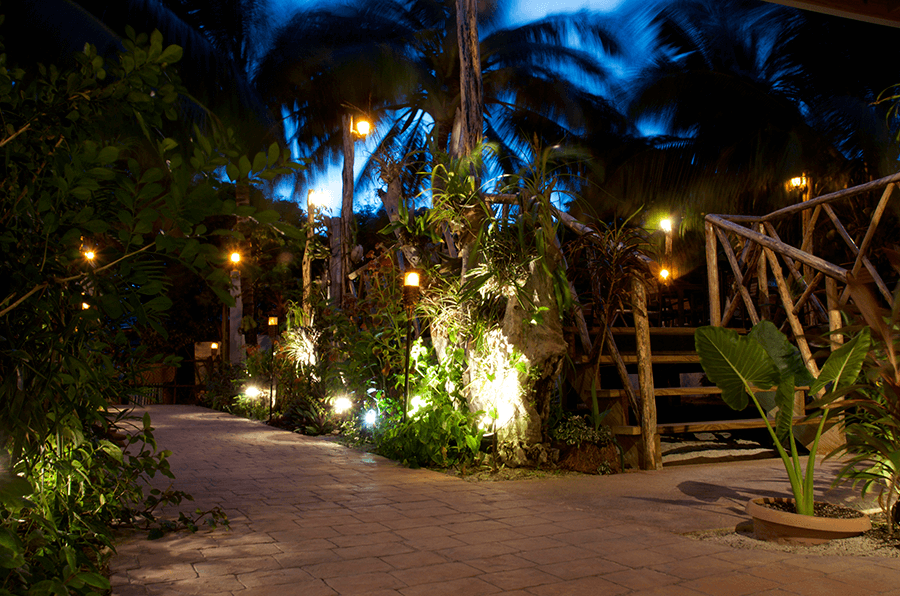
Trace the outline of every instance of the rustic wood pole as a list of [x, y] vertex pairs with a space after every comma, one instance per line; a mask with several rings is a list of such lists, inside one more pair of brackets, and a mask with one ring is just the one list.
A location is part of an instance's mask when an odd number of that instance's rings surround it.
[[[765, 255], [757, 260], [757, 277], [759, 305], [761, 310], [760, 314], [761, 318], [771, 320], [773, 317], [770, 301], [770, 296], [768, 284], [768, 276]], [[762, 231], [762, 225], [759, 230]]]
[[716, 326], [720, 326], [722, 322], [719, 283], [717, 251], [717, 242], [714, 225], [707, 219], [705, 223], [706, 251], [707, 273], [708, 278], [709, 298], [710, 324]]
[[794, 305], [786, 282], [782, 273], [781, 268], [774, 251], [765, 247], [765, 253], [773, 273], [782, 303], [784, 306], [787, 318], [793, 332], [798, 347], [801, 353], [804, 363], [814, 376], [818, 376], [819, 372], [818, 368], [805, 337], [805, 333], [802, 325], [794, 312]]
[[342, 141], [343, 159], [342, 182], [342, 200], [340, 218], [340, 242], [339, 246], [340, 258], [331, 265], [338, 265], [338, 271], [332, 274], [333, 280], [340, 280], [336, 287], [332, 287], [332, 304], [340, 309], [342, 303], [343, 293], [346, 282], [346, 276], [350, 271], [350, 245], [352, 234], [354, 183], [355, 148], [352, 127], [353, 120], [351, 114], [343, 114], [342, 119]]
[[[862, 265], [862, 259], [866, 254], [870, 245], [876, 229], [885, 210], [891, 195], [895, 187], [895, 183], [890, 183], [886, 187], [873, 215], [865, 236], [859, 248], [859, 252], [851, 270], [854, 277], [858, 275], [860, 266]], [[850, 289], [849, 284], [844, 290], [840, 299], [841, 304], [845, 304], [849, 297]], [[892, 303], [892, 298], [887, 301]]]
[[315, 206], [312, 200], [313, 190], [309, 189], [307, 199], [307, 233], [306, 242], [302, 264], [303, 270], [303, 311], [306, 316], [306, 320], [303, 325], [309, 325], [313, 314], [311, 301], [312, 291], [312, 274], [311, 270], [312, 258], [312, 248], [314, 240], [314, 230]]
[[839, 303], [839, 299], [836, 280], [829, 277], [825, 281], [828, 312], [829, 331], [831, 332], [830, 339], [831, 350], [833, 351], [839, 348], [843, 343], [843, 334], [833, 333], [842, 327], [841, 313], [838, 307]]
[[456, 0], [457, 14], [457, 29], [460, 59], [460, 78], [462, 133], [462, 143], [464, 154], [468, 156], [481, 141], [483, 118], [482, 82], [480, 55], [480, 47], [477, 22], [477, 0]]
[[[836, 215], [830, 205], [825, 204], [823, 207], [839, 234], [848, 246], [855, 257], [860, 253], [858, 247]], [[893, 299], [890, 291], [884, 282], [871, 261], [865, 254], [862, 258], [863, 264], [872, 276], [876, 284], [888, 303], [892, 303]]]
[[657, 426], [657, 417], [652, 366], [646, 289], [642, 280], [636, 277], [632, 277], [632, 308], [635, 326], [639, 387], [641, 399], [641, 450], [642, 458], [641, 465], [642, 469], [661, 469], [662, 464]]
[[721, 245], [734, 274], [737, 287], [743, 300], [752, 324], [754, 325], [759, 322], [759, 317], [757, 313], [751, 297], [744, 281], [744, 277], [739, 264], [724, 234], [721, 230], [717, 229], [715, 231]]

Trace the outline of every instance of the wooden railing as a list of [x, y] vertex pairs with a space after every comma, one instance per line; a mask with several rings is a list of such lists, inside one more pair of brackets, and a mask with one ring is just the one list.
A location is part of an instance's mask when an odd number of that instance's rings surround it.
[[[878, 268], [873, 262], [873, 240], [900, 179], [899, 173], [875, 181], [825, 195], [760, 216], [707, 215], [705, 219], [706, 245], [711, 325], [728, 326], [739, 312], [751, 325], [763, 318], [785, 318], [807, 366], [814, 375], [819, 373], [809, 344], [807, 331], [814, 329], [833, 332], [842, 326], [840, 311], [850, 300], [848, 279], [863, 279], [874, 284], [888, 305], [893, 305], [892, 293]], [[878, 200], [867, 227], [851, 233], [838, 216], [838, 211], [854, 198], [867, 206]], [[801, 242], [798, 248], [779, 236], [779, 229], [789, 229], [799, 215], [802, 221], [795, 238]], [[723, 288], [718, 256], [720, 247], [725, 256], [732, 283]], [[778, 300], [770, 300], [770, 274]], [[816, 250], [828, 249], [829, 259], [814, 254]], [[822, 239], [830, 236], [835, 239], [826, 245]], [[835, 336], [834, 349], [840, 340]]]

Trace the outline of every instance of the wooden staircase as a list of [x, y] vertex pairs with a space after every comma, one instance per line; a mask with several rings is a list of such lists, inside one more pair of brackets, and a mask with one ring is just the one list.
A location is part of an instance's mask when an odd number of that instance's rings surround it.
[[[575, 385], [581, 400], [579, 407], [590, 410], [592, 401], [592, 384], [597, 374], [595, 389], [601, 411], [608, 411], [605, 421], [612, 429], [624, 453], [626, 466], [653, 469], [662, 467], [659, 445], [660, 436], [665, 435], [761, 428], [766, 426], [752, 405], [745, 412], [735, 412], [721, 401], [719, 387], [698, 385], [703, 373], [693, 341], [695, 327], [652, 327], [648, 329], [650, 342], [643, 360], [649, 364], [643, 374], [650, 379], [652, 387], [642, 388], [637, 380], [641, 372], [639, 364], [642, 360], [638, 331], [632, 327], [614, 327], [610, 330], [630, 378], [631, 385], [644, 414], [656, 418], [650, 449], [642, 438], [640, 416], [629, 403], [628, 391], [624, 388], [613, 357], [608, 350], [592, 363], [589, 355], [572, 352], [571, 356], [576, 368]], [[600, 337], [601, 329], [590, 329], [592, 337]], [[649, 408], [643, 402], [652, 398], [654, 408]], [[799, 392], [798, 404], [804, 403], [804, 394]], [[801, 423], [802, 416], [794, 420]]]

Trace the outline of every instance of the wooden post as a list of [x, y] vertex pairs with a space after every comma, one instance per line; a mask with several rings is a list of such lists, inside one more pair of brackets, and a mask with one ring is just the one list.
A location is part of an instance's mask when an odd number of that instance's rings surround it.
[[[353, 209], [355, 149], [352, 131], [352, 116], [345, 113], [342, 117], [342, 139], [343, 159], [342, 182], [342, 203], [340, 216], [339, 237], [340, 241], [339, 248], [340, 258], [336, 261], [332, 259], [332, 267], [336, 267], [336, 271], [332, 270], [332, 304], [338, 308], [342, 307], [342, 300], [346, 276], [350, 271], [350, 244], [352, 236], [352, 222], [354, 215]], [[339, 280], [336, 285], [333, 280]]]
[[706, 247], [706, 254], [709, 296], [710, 324], [716, 326], [721, 326], [721, 312], [717, 252], [717, 242], [714, 225], [706, 220], [705, 225]]
[[[768, 283], [768, 278], [766, 262], [766, 258], [763, 256], [757, 260], [757, 273], [758, 295], [760, 310], [760, 314], [761, 318], [771, 320], [773, 317], [770, 301], [770, 297]], [[761, 224], [759, 231], [763, 231]]]
[[464, 153], [468, 156], [481, 141], [483, 120], [482, 79], [480, 56], [480, 43], [477, 24], [477, 0], [456, 0], [457, 14], [457, 28], [460, 62], [460, 83], [462, 130], [462, 144]]
[[311, 270], [312, 258], [312, 250], [314, 239], [314, 230], [315, 206], [312, 200], [313, 190], [309, 189], [307, 199], [307, 236], [302, 265], [303, 269], [303, 310], [306, 316], [305, 325], [309, 325], [313, 314], [311, 301], [312, 291], [312, 274]]
[[330, 275], [329, 296], [330, 303], [335, 307], [340, 307], [342, 298], [342, 286], [344, 277], [342, 274], [342, 253], [341, 249], [343, 245], [341, 234], [342, 234], [342, 228], [343, 218], [333, 217], [327, 218], [329, 232], [330, 248], [330, 255], [329, 271]]
[[839, 297], [837, 289], [837, 281], [827, 276], [825, 282], [828, 312], [829, 331], [833, 333], [829, 337], [831, 349], [833, 351], [839, 348], [843, 343], [843, 336], [834, 332], [842, 327], [842, 320], [840, 311], [838, 307], [839, 303]]
[[735, 277], [735, 281], [746, 308], [752, 324], [754, 325], [759, 322], [759, 318], [748, 290], [744, 282], [744, 277], [739, 264], [730, 245], [727, 244], [727, 240], [721, 230], [716, 229], [715, 232], [722, 246]]
[[646, 289], [642, 281], [636, 277], [632, 277], [632, 309], [634, 318], [637, 353], [639, 388], [641, 399], [641, 448], [642, 458], [641, 465], [642, 469], [660, 469], [662, 465], [659, 441], [659, 435], [657, 431], [657, 419], [651, 353]]
[[794, 305], [786, 282], [774, 251], [768, 248], [764, 248], [765, 253], [770, 265], [788, 321], [795, 337], [794, 338], [801, 353], [804, 363], [813, 375], [817, 377], [819, 372], [816, 362], [812, 357], [811, 351], [805, 337], [805, 333], [802, 325], [794, 312]]

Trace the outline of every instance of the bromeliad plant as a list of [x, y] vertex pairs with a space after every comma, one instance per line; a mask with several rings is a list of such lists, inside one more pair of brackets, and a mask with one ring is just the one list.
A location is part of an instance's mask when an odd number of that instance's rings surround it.
[[[794, 416], [794, 395], [799, 387], [808, 386], [811, 396], [827, 390], [828, 394], [817, 403], [826, 404], [829, 396], [855, 383], [870, 345], [869, 329], [864, 329], [850, 341], [830, 354], [817, 378], [808, 371], [798, 350], [770, 321], [762, 320], [746, 336], [725, 328], [710, 326], [698, 328], [695, 334], [695, 346], [707, 377], [721, 389], [723, 401], [734, 410], [743, 410], [752, 402], [765, 423], [788, 474], [798, 514], [813, 515], [814, 507], [813, 490], [815, 455], [821, 435], [826, 427], [831, 407], [824, 406], [810, 416], [811, 421], [818, 417], [814, 441], [804, 471], [792, 431]], [[773, 421], [768, 415], [773, 409], [775, 413]], [[784, 448], [787, 443], [790, 453]]]

